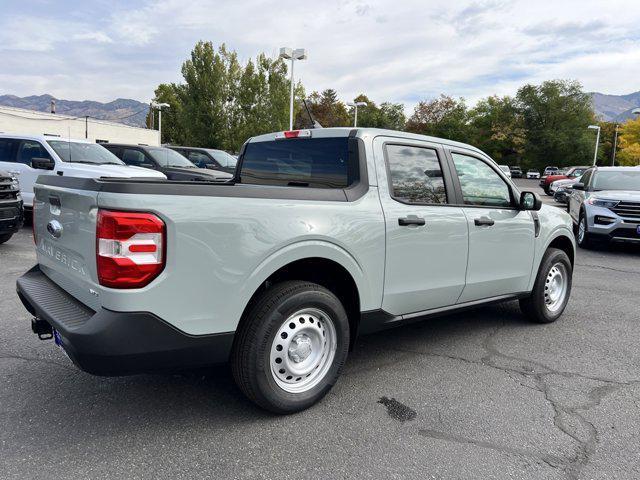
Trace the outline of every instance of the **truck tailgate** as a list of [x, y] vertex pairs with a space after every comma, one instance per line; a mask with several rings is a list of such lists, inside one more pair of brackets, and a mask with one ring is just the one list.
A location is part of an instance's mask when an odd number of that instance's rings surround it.
[[95, 236], [96, 230], [97, 198], [98, 192], [91, 190], [78, 190], [35, 184], [34, 211], [33, 220], [38, 262], [43, 273], [77, 299], [94, 310], [100, 307], [98, 292], [95, 255], [96, 243]]

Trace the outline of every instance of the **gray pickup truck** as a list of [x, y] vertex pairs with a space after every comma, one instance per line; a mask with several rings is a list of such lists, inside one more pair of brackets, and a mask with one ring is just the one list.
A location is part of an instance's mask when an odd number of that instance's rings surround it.
[[335, 384], [356, 336], [479, 305], [518, 299], [524, 314], [535, 322], [553, 322], [562, 314], [570, 295], [575, 249], [570, 217], [559, 209], [542, 205], [536, 193], [520, 191], [488, 156], [472, 146], [441, 139], [386, 130], [331, 128], [281, 132], [252, 138], [243, 146], [233, 182], [223, 184], [145, 179], [95, 179], [42, 176], [35, 188], [34, 227], [38, 264], [17, 280], [18, 295], [33, 317], [32, 330], [42, 338], [52, 337], [79, 368], [97, 375], [116, 375], [197, 367], [228, 361], [240, 389], [258, 405], [280, 414], [297, 411], [316, 403]]

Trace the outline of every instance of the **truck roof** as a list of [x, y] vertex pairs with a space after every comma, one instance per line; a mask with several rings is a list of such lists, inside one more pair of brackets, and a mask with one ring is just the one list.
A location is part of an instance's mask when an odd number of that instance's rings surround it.
[[45, 142], [49, 140], [54, 140], [67, 141], [77, 143], [94, 143], [96, 142], [91, 142], [85, 139], [77, 139], [64, 137], [53, 135], [36, 135], [30, 134], [8, 133], [4, 133], [0, 132], [0, 138], [7, 138], [25, 140], [32, 140], [36, 141]]
[[[310, 129], [312, 139], [313, 138], [340, 137], [346, 137], [350, 135], [355, 131], [354, 135], [359, 138], [369, 136], [373, 137], [380, 136], [386, 136], [412, 140], [419, 140], [472, 150], [486, 156], [486, 154], [476, 147], [464, 143], [442, 138], [423, 135], [386, 129], [370, 128], [336, 127], [330, 127], [328, 128]], [[274, 132], [250, 138], [248, 142], [252, 143], [257, 142], [271, 141], [276, 139], [276, 135], [283, 132]]]

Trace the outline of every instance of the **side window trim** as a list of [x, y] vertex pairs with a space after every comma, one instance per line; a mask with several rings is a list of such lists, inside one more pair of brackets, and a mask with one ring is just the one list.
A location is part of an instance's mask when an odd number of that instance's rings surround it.
[[[498, 209], [518, 210], [516, 206], [516, 199], [520, 193], [514, 187], [511, 182], [507, 181], [503, 172], [498, 167], [493, 165], [493, 162], [473, 151], [460, 148], [450, 147], [446, 147], [445, 150], [449, 164], [452, 177], [456, 192], [456, 206], [468, 208]], [[452, 154], [455, 153], [471, 157], [483, 162], [497, 174], [504, 182], [508, 188], [510, 196], [511, 204], [509, 207], [503, 207], [487, 205], [476, 205], [464, 203], [462, 189], [456, 169]]]
[[[387, 186], [390, 198], [395, 201], [402, 204], [412, 206], [449, 206], [455, 204], [456, 195], [455, 192], [455, 187], [452, 181], [449, 163], [440, 144], [417, 141], [415, 142], [405, 142], [398, 140], [387, 140], [382, 143], [382, 148], [387, 181]], [[387, 146], [399, 146], [430, 149], [435, 151], [442, 173], [444, 182], [446, 203], [410, 203], [397, 198], [394, 194], [393, 180], [391, 174], [389, 162]]]

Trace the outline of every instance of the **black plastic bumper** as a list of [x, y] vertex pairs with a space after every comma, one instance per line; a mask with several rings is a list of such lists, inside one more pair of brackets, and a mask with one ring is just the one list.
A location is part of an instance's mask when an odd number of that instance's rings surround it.
[[24, 220], [22, 202], [18, 202], [13, 204], [5, 204], [7, 203], [0, 204], [0, 234], [16, 233], [22, 227]]
[[110, 376], [194, 368], [223, 363], [228, 360], [234, 336], [233, 332], [210, 335], [192, 336], [178, 330], [150, 312], [116, 312], [102, 308], [95, 312], [68, 294], [42, 273], [37, 265], [17, 280], [17, 293], [27, 310], [38, 319], [48, 322], [59, 334], [64, 349], [74, 363], [83, 370], [96, 375]]

